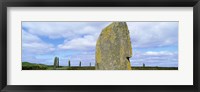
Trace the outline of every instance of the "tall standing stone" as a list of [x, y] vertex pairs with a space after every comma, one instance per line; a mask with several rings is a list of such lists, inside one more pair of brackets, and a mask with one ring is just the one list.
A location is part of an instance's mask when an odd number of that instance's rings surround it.
[[56, 57], [54, 59], [54, 69], [58, 68], [59, 66], [59, 59], [60, 58]]
[[96, 70], [131, 70], [131, 66], [129, 58], [132, 56], [132, 50], [130, 38], [128, 27], [126, 23], [127, 22], [113, 22], [105, 28], [103, 29], [97, 41], [96, 46], [96, 56], [95, 54], [96, 62], [96, 67], [95, 65]]

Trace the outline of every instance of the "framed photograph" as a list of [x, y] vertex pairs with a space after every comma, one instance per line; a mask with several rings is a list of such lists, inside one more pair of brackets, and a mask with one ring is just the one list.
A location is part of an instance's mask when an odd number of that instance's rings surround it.
[[0, 71], [1, 75], [0, 82], [0, 87], [2, 92], [15, 92], [50, 91], [109, 91], [123, 91], [158, 92], [162, 91], [167, 92], [199, 92], [199, 54], [199, 28], [200, 4], [199, 0], [147, 0], [103, 0], [99, 1], [89, 0], [47, 0], [43, 1], [39, 0], [7, 0], [0, 3], [0, 13], [1, 35], [0, 48], [1, 53], [0, 58], [1, 66]]

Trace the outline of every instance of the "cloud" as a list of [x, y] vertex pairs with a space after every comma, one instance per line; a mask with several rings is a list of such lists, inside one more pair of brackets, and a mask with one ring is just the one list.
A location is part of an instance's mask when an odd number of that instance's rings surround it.
[[70, 40], [65, 40], [63, 44], [58, 45], [58, 49], [62, 49], [69, 50], [67, 49], [74, 50], [94, 50], [95, 46], [96, 46], [96, 42], [97, 36], [89, 35], [87, 35], [81, 38], [78, 38]]
[[72, 39], [78, 37], [82, 35], [88, 35], [92, 34], [99, 33], [103, 27], [104, 27], [109, 23], [105, 22], [23, 22], [22, 24], [24, 28], [26, 28], [29, 33], [41, 36], [46, 36], [50, 38], [51, 39], [63, 38]]
[[24, 30], [22, 30], [22, 42], [25, 43], [36, 42], [40, 42], [41, 40], [38, 36], [34, 35], [33, 35], [29, 33]]
[[133, 47], [138, 48], [145, 48], [160, 47], [173, 45], [177, 45], [178, 39], [178, 22], [128, 22], [128, 25], [130, 33], [132, 44]]
[[22, 45], [22, 49], [23, 53], [29, 53], [27, 54], [33, 53], [38, 54], [42, 54], [54, 51], [55, 49], [53, 45], [48, 43], [43, 42], [38, 36], [34, 35], [29, 33], [24, 30], [22, 30], [22, 42], [23, 40]]
[[172, 52], [171, 50], [171, 52], [167, 51], [151, 51], [141, 52], [137, 51], [139, 52], [135, 52], [133, 56], [130, 60], [132, 65], [135, 66], [142, 66], [143, 63], [147, 65], [148, 66], [166, 66], [171, 67], [169, 66], [176, 67], [178, 66], [178, 53], [176, 51]]
[[[41, 36], [45, 36], [49, 38], [50, 39], [64, 38], [65, 39], [64, 43], [60, 44], [57, 47], [60, 49], [73, 49], [77, 48], [79, 50], [83, 49], [84, 50], [88, 47], [94, 46], [95, 42], [93, 41], [96, 40], [101, 32], [102, 29], [110, 23], [111, 22], [23, 22], [23, 27], [27, 29], [28, 32], [34, 35]], [[160, 47], [172, 45], [177, 45], [178, 39], [178, 22], [127, 22], [129, 29], [132, 43], [132, 47], [137, 48], [145, 48]], [[86, 35], [92, 36], [94, 40], [88, 39], [88, 38], [84, 36], [88, 36]], [[76, 47], [79, 45], [81, 47]]]
[[143, 54], [145, 55], [154, 56], [161, 55], [168, 56], [176, 54], [175, 52], [173, 53], [174, 52], [164, 51], [156, 52], [150, 51], [148, 51]]

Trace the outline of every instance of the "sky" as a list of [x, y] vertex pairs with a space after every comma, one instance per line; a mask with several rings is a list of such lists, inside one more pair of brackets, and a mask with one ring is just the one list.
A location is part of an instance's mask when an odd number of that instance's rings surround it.
[[[95, 65], [95, 50], [96, 42], [103, 28], [104, 28], [112, 22], [22, 22], [22, 62], [40, 63], [41, 64], [53, 65], [54, 57], [59, 57], [59, 64], [62, 66], [67, 66], [70, 59], [71, 66], [78, 66], [81, 60], [82, 66], [89, 66], [90, 64]], [[130, 60], [132, 66], [142, 66], [143, 63], [146, 66], [173, 67], [178, 67], [178, 22], [126, 22], [130, 33], [131, 42], [132, 46], [133, 54]]]

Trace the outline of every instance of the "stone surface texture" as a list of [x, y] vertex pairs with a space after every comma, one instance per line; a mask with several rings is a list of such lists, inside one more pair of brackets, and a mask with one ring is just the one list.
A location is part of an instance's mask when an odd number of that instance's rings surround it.
[[130, 37], [128, 27], [126, 23], [127, 22], [113, 22], [105, 28], [103, 29], [97, 41], [96, 45], [96, 49], [95, 56], [96, 62], [95, 69], [98, 70], [131, 70], [131, 66], [129, 58], [132, 57], [132, 50]]

